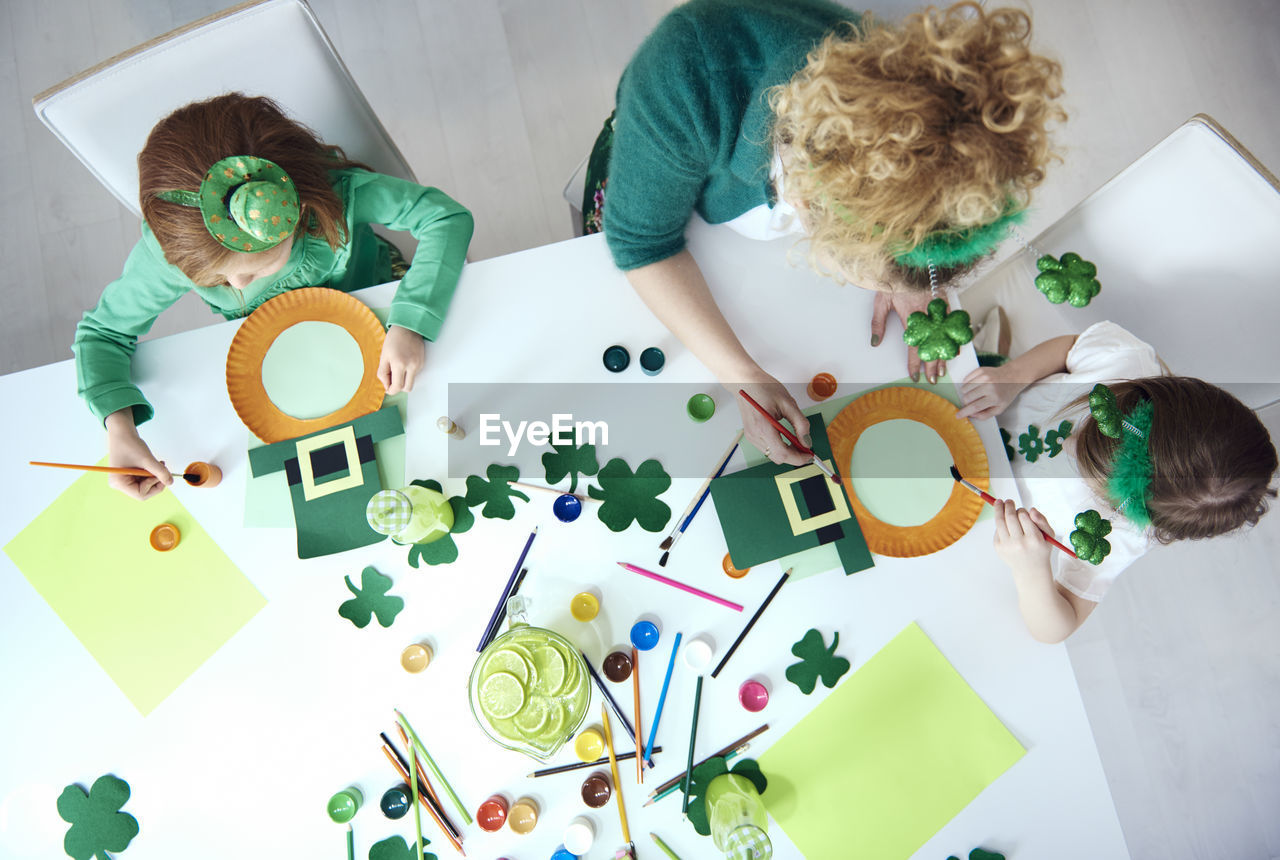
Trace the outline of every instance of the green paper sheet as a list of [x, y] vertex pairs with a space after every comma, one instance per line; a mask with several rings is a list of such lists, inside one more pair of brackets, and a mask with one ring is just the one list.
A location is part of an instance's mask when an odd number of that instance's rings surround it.
[[987, 707], [916, 624], [909, 625], [758, 759], [770, 785], [763, 798], [771, 815], [806, 857], [908, 858], [990, 784], [1023, 756], [1026, 750]]
[[[16, 566], [142, 714], [147, 715], [265, 605], [265, 599], [225, 555], [170, 489], [146, 502], [135, 501], [110, 488], [103, 474], [83, 474], [4, 548]], [[180, 529], [181, 543], [170, 552], [157, 552], [148, 545], [151, 529], [167, 521]]]
[[948, 501], [955, 483], [948, 469], [954, 461], [944, 440], [928, 425], [908, 419], [893, 419], [866, 427], [855, 444], [848, 472], [852, 477], [854, 492], [874, 517], [890, 525], [906, 527], [922, 525], [934, 517]]

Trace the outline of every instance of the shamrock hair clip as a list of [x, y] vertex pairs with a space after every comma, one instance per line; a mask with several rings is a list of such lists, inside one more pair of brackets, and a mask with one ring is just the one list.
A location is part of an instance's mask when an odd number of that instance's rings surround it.
[[1145, 527], [1151, 523], [1147, 504], [1153, 472], [1148, 444], [1153, 420], [1154, 407], [1150, 400], [1142, 399], [1126, 416], [1120, 409], [1114, 393], [1105, 385], [1097, 384], [1088, 396], [1091, 414], [1101, 432], [1108, 437], [1121, 439], [1113, 458], [1107, 492], [1117, 510], [1138, 526]]
[[1075, 530], [1070, 533], [1069, 540], [1078, 558], [1095, 565], [1100, 564], [1110, 552], [1111, 546], [1105, 537], [1113, 530], [1110, 521], [1102, 517], [1098, 511], [1091, 509], [1076, 515], [1074, 519]]
[[934, 298], [929, 302], [926, 313], [914, 312], [909, 316], [903, 338], [906, 344], [917, 347], [921, 360], [928, 362], [953, 359], [957, 354], [960, 346], [971, 341], [973, 337], [969, 314], [963, 310], [949, 311], [946, 299]]
[[1041, 255], [1035, 262], [1040, 274], [1035, 277], [1035, 285], [1051, 303], [1058, 304], [1065, 302], [1076, 308], [1086, 307], [1101, 291], [1101, 286], [1096, 277], [1097, 271], [1095, 264], [1084, 259], [1074, 252], [1066, 252], [1059, 260], [1048, 254]]

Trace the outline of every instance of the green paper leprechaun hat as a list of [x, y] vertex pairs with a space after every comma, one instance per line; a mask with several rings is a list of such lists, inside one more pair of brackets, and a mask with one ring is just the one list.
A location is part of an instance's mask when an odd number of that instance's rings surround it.
[[200, 209], [208, 232], [223, 246], [234, 251], [250, 253], [271, 249], [292, 235], [299, 220], [299, 198], [293, 182], [283, 169], [267, 159], [244, 155], [224, 158], [210, 167], [197, 192], [167, 191], [158, 195], [161, 199]]

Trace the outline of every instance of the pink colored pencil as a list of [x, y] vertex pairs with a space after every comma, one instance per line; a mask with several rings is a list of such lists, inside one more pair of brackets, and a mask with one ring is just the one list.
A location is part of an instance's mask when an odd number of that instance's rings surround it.
[[739, 612], [743, 611], [743, 606], [659, 574], [625, 562], [617, 562], [618, 565], [629, 571], [663, 583], [711, 601]]

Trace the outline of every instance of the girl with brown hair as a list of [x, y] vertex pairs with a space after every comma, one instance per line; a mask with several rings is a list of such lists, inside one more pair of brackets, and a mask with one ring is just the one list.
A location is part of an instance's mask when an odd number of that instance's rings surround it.
[[[996, 506], [995, 548], [1012, 570], [1024, 621], [1037, 640], [1063, 641], [1086, 620], [1120, 572], [1155, 544], [1213, 537], [1256, 524], [1277, 492], [1270, 485], [1277, 468], [1277, 453], [1267, 431], [1254, 412], [1229, 393], [1198, 379], [1169, 375], [1151, 347], [1114, 323], [1100, 322], [1078, 336], [1053, 338], [999, 367], [981, 367], [963, 380], [961, 418], [1000, 417], [1001, 430], [1025, 509], [1006, 499]], [[1052, 548], [1040, 533], [1055, 534], [1052, 524], [1077, 527], [1071, 538], [1077, 559]]]
[[[173, 481], [169, 470], [155, 458], [135, 428], [153, 416], [153, 409], [130, 379], [130, 362], [139, 336], [147, 332], [161, 312], [191, 290], [227, 320], [245, 316], [270, 298], [295, 288], [321, 286], [350, 291], [401, 278], [392, 306], [378, 373], [389, 394], [410, 390], [425, 361], [425, 341], [436, 339], [461, 272], [473, 228], [471, 213], [441, 191], [368, 170], [287, 117], [271, 99], [234, 93], [181, 107], [155, 126], [138, 158], [143, 235], [126, 262], [121, 277], [107, 286], [97, 306], [82, 317], [73, 343], [79, 392], [107, 430], [109, 464], [147, 469], [153, 477], [112, 476], [112, 485], [139, 499], [153, 496]], [[396, 249], [372, 232], [370, 223], [407, 231], [419, 242], [408, 268]]]

